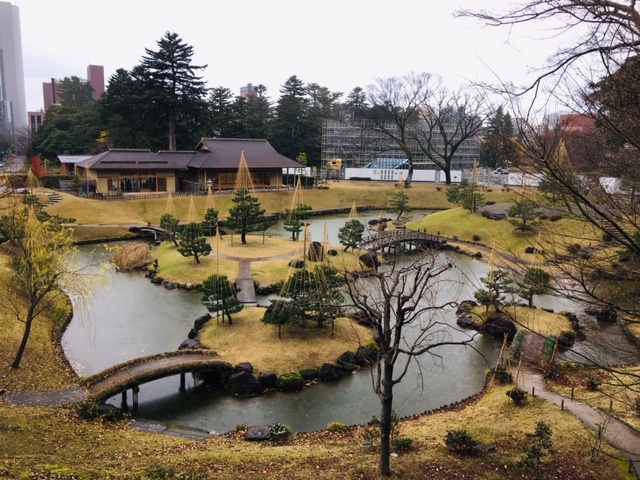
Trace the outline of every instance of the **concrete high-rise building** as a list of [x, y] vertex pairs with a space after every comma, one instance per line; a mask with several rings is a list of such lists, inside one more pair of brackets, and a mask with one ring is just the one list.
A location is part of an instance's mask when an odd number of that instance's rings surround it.
[[19, 8], [11, 3], [0, 1], [0, 135], [12, 135], [27, 126], [27, 115], [21, 35]]
[[94, 100], [100, 100], [103, 95], [105, 91], [104, 66], [98, 65], [89, 65], [87, 68], [87, 80], [92, 86], [94, 90], [93, 97]]

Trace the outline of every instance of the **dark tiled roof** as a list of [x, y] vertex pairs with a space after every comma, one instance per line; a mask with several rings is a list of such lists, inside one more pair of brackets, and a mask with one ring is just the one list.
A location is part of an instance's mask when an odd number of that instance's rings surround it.
[[212, 138], [203, 138], [196, 148], [197, 153], [189, 165], [191, 167], [209, 169], [238, 169], [243, 151], [249, 169], [297, 168], [301, 169], [302, 165], [276, 152], [267, 140], [257, 139], [234, 139]]
[[154, 153], [149, 150], [121, 149], [113, 149], [97, 155], [83, 162], [78, 163], [82, 167], [87, 167], [94, 170], [171, 170], [186, 169], [189, 161], [194, 155], [194, 151], [182, 152], [164, 152]]
[[182, 170], [188, 167], [199, 169], [234, 170], [238, 169], [243, 151], [249, 169], [302, 168], [302, 165], [276, 152], [267, 140], [203, 138], [194, 151], [161, 151], [155, 154], [149, 150], [125, 149], [113, 149], [102, 153], [80, 162], [79, 166], [96, 170], [167, 170]]

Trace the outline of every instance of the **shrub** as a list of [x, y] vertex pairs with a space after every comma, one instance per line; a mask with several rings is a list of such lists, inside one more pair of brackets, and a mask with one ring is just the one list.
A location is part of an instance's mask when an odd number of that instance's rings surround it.
[[496, 381], [501, 384], [511, 384], [513, 381], [513, 376], [511, 372], [510, 372], [505, 364], [499, 364], [492, 372]]
[[287, 439], [291, 434], [291, 429], [287, 426], [281, 423], [275, 423], [269, 427], [269, 430], [267, 435], [269, 439], [274, 442], [281, 442]]
[[275, 387], [277, 390], [285, 392], [288, 391], [296, 391], [301, 390], [304, 386], [304, 380], [301, 374], [297, 372], [291, 372], [280, 375], [276, 382]]
[[589, 377], [589, 378], [586, 382], [586, 388], [591, 391], [597, 391], [602, 382], [599, 381], [593, 377]]
[[474, 455], [474, 448], [479, 442], [475, 439], [465, 430], [448, 431], [444, 441], [446, 446], [454, 453], [465, 455]]
[[[544, 378], [563, 384], [567, 384], [567, 379], [566, 375], [562, 371], [562, 369], [558, 363], [550, 361], [551, 362], [546, 362], [543, 366]], [[563, 366], [564, 369], [564, 363]]]
[[327, 431], [334, 433], [340, 433], [345, 431], [346, 430], [346, 426], [339, 422], [334, 422], [336, 421], [329, 423], [327, 427], [326, 428]]
[[392, 446], [399, 450], [407, 450], [412, 448], [414, 442], [412, 438], [408, 437], [399, 437], [395, 439], [394, 439], [392, 443]]
[[116, 252], [113, 258], [113, 262], [115, 265], [117, 271], [127, 271], [139, 269], [150, 264], [153, 260], [148, 244], [144, 243], [135, 243], [121, 246]]
[[472, 240], [476, 242], [480, 241], [481, 237], [479, 235], [475, 234], [472, 236]]
[[378, 343], [374, 340], [370, 340], [363, 346], [366, 348], [376, 351], [376, 352], [379, 351], [379, 347]]
[[511, 398], [516, 405], [520, 405], [524, 403], [526, 399], [527, 395], [527, 392], [523, 390], [518, 387], [514, 387], [513, 389], [507, 391], [506, 394], [509, 398]]
[[571, 254], [575, 255], [579, 253], [580, 252], [582, 248], [580, 244], [575, 243], [567, 246], [567, 251]]

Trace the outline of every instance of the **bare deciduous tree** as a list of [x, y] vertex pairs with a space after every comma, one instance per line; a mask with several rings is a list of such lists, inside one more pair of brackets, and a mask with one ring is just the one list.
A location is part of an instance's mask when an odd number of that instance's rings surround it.
[[444, 300], [438, 296], [439, 286], [450, 285], [451, 281], [446, 274], [453, 266], [449, 263], [443, 263], [435, 253], [425, 253], [412, 261], [387, 263], [366, 278], [353, 278], [347, 274], [346, 288], [353, 307], [370, 324], [379, 347], [377, 360], [372, 369], [373, 388], [381, 403], [381, 425], [380, 471], [382, 475], [391, 475], [389, 461], [393, 403], [393, 389], [407, 374], [410, 363], [423, 355], [438, 356], [438, 349], [448, 345], [468, 345], [474, 336], [465, 334], [464, 340], [454, 340], [451, 335], [452, 328], [444, 319], [443, 315], [457, 303], [449, 298]]
[[386, 79], [377, 79], [375, 84], [368, 86], [368, 98], [371, 105], [368, 115], [375, 128], [386, 136], [405, 153], [408, 161], [408, 169], [406, 178], [404, 179], [405, 187], [410, 188], [414, 167], [414, 151], [411, 147], [411, 131], [419, 118], [419, 111], [424, 105], [432, 90], [437, 88], [440, 80], [429, 73], [423, 72], [418, 74], [410, 73], [402, 77], [394, 77]]

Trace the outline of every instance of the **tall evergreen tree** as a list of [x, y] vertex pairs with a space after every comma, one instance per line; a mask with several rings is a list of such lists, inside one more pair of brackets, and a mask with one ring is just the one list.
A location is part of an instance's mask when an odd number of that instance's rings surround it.
[[[168, 134], [168, 147], [169, 151], [175, 151], [178, 145], [177, 132], [181, 126], [184, 133], [188, 132], [190, 128], [196, 127], [197, 137], [206, 117], [206, 105], [205, 98], [207, 90], [204, 82], [197, 72], [205, 69], [207, 65], [201, 66], [192, 65], [193, 47], [183, 42], [176, 33], [166, 32], [164, 36], [157, 42], [158, 50], [145, 49], [146, 55], [142, 57], [141, 65], [147, 74], [149, 103], [155, 114], [165, 120]], [[181, 146], [185, 144], [191, 149], [195, 143], [194, 137], [181, 139]]]
[[84, 107], [94, 102], [93, 98], [94, 88], [89, 82], [83, 82], [78, 76], [73, 76], [69, 77], [66, 77], [58, 83], [60, 91], [60, 104], [67, 107]]
[[517, 157], [517, 148], [514, 139], [514, 135], [515, 131], [512, 119], [509, 113], [504, 111], [503, 107], [499, 106], [493, 115], [488, 120], [489, 125], [485, 136], [481, 144], [480, 159], [481, 164], [490, 168], [507, 167], [513, 164]]
[[278, 152], [290, 158], [296, 158], [299, 153], [307, 150], [307, 137], [309, 129], [308, 112], [308, 100], [305, 96], [306, 92], [305, 84], [295, 75], [288, 79], [280, 90], [281, 96], [277, 102], [271, 139], [271, 143]]

